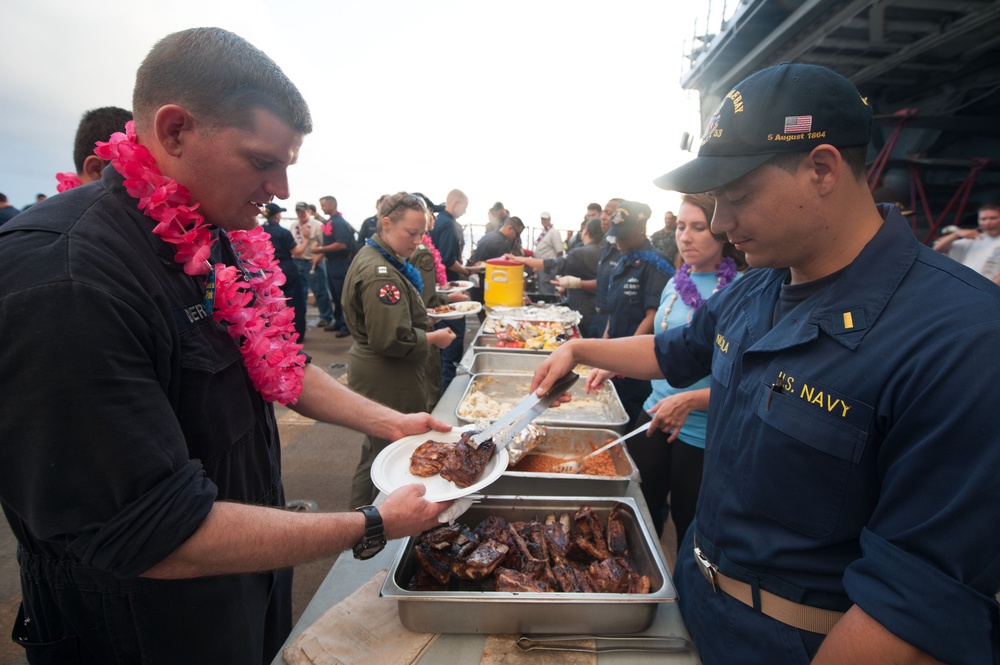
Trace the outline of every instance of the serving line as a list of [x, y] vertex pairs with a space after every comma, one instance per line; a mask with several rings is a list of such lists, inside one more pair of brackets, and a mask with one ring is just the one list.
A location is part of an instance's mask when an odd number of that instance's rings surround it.
[[[366, 561], [357, 560], [348, 552], [340, 554], [283, 645], [282, 650], [304, 630], [321, 617], [329, 608], [348, 597], [381, 568], [389, 568], [405, 539], [391, 540], [379, 554]], [[487, 634], [442, 634], [423, 655], [419, 662], [428, 664], [447, 662], [453, 665], [478, 665], [481, 661]], [[701, 661], [695, 650], [677, 653], [652, 653], [620, 652], [598, 653], [597, 658], [598, 665], [700, 665]], [[652, 623], [648, 629], [632, 636], [675, 637], [690, 641], [690, 636], [682, 620], [677, 602], [659, 603]], [[459, 426], [455, 410], [471, 379], [469, 375], [457, 374], [432, 413], [437, 419]], [[653, 532], [652, 522], [638, 483], [630, 482], [625, 495], [635, 500], [647, 528]], [[287, 665], [280, 651], [270, 665]], [[386, 496], [381, 492], [375, 503], [380, 504]]]

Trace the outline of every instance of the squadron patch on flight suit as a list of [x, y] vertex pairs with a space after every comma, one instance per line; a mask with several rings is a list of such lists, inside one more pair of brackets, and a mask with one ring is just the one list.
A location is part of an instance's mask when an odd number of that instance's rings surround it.
[[379, 300], [388, 305], [393, 305], [399, 302], [401, 298], [401, 292], [395, 285], [391, 284], [385, 284], [379, 288]]

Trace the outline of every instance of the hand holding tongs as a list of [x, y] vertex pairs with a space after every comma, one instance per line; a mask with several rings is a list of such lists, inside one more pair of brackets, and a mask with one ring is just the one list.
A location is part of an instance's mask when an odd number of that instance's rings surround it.
[[491, 425], [471, 438], [471, 444], [475, 447], [492, 438], [497, 451], [505, 447], [522, 429], [554, 403], [579, 379], [579, 375], [571, 371], [555, 383], [545, 395], [539, 396], [533, 392], [516, 405], [509, 413], [498, 419]]
[[[565, 651], [591, 653], [628, 652], [655, 652], [659, 653], [686, 652], [691, 650], [691, 642], [683, 637], [671, 636], [635, 636], [625, 635], [621, 636], [579, 635], [543, 635], [525, 636], [521, 635], [515, 642], [521, 651], [538, 650]], [[587, 643], [591, 641], [595, 642], [594, 647]]]

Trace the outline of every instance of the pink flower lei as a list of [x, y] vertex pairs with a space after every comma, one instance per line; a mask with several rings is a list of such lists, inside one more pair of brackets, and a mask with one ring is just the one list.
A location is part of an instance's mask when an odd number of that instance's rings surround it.
[[60, 193], [81, 186], [82, 182], [77, 174], [73, 172], [62, 172], [56, 174], [57, 182], [57, 192]]
[[208, 261], [213, 242], [211, 227], [197, 211], [198, 204], [189, 205], [190, 191], [172, 178], [161, 175], [149, 150], [137, 142], [132, 121], [126, 124], [126, 133], [114, 133], [108, 142], [98, 142], [95, 153], [112, 164], [125, 179], [124, 184], [129, 195], [138, 199], [138, 208], [158, 223], [152, 231], [175, 248], [175, 259], [188, 275], [203, 275], [215, 271], [215, 285], [213, 317], [216, 322], [226, 321], [229, 334], [238, 344], [251, 380], [264, 399], [286, 405], [295, 403], [302, 389], [304, 364], [293, 323], [294, 311], [286, 306], [280, 287], [285, 278], [277, 267], [269, 237], [261, 227], [249, 231], [237, 230], [228, 235], [244, 269], [219, 263], [213, 267]]
[[445, 286], [448, 282], [446, 270], [441, 257], [440, 253], [434, 245], [429, 234], [425, 233], [423, 236], [423, 242], [430, 252], [434, 260], [435, 272], [435, 280], [438, 286]]

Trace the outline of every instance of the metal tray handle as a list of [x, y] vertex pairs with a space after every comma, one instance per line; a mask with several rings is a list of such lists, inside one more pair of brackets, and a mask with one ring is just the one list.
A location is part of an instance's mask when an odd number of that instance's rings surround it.
[[[521, 651], [540, 650], [565, 651], [592, 653], [627, 652], [652, 652], [665, 653], [690, 651], [692, 646], [689, 640], [674, 636], [612, 636], [590, 635], [544, 635], [526, 636], [522, 635], [515, 641]], [[586, 643], [593, 642], [594, 646]]]

